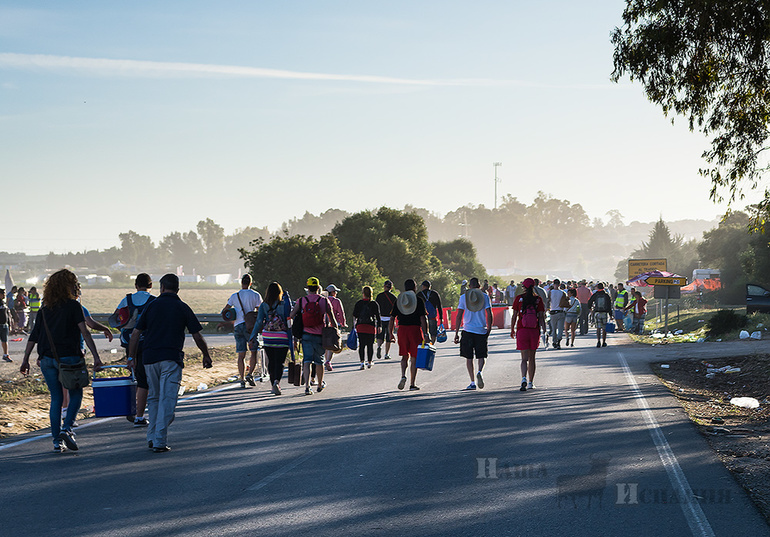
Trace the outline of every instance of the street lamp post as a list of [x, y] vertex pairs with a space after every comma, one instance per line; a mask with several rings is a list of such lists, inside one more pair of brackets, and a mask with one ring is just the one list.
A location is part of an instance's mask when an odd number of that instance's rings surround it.
[[497, 209], [497, 186], [500, 181], [500, 179], [498, 179], [497, 172], [497, 168], [503, 164], [500, 162], [494, 162], [493, 165], [495, 174], [494, 183], [494, 208]]

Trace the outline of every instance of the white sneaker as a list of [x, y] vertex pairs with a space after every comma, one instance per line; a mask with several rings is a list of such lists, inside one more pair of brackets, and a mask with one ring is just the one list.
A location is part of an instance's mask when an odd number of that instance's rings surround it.
[[482, 372], [480, 371], [478, 373], [477, 371], [476, 377], [479, 390], [484, 388], [484, 380], [482, 376]]
[[472, 391], [477, 389], [476, 383], [472, 382], [464, 389], [467, 391]]
[[367, 368], [370, 369], [371, 369], [372, 365], [372, 363], [370, 360], [367, 364]]
[[364, 370], [365, 369], [365, 365], [364, 362], [361, 362], [360, 366], [360, 370]]
[[533, 383], [531, 382], [529, 382], [527, 386], [527, 389], [530, 390], [535, 389], [535, 387]]

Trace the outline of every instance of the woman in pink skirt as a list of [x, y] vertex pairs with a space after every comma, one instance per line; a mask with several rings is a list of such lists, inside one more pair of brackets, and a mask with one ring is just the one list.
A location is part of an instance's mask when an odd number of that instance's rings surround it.
[[546, 331], [545, 318], [545, 306], [543, 300], [534, 290], [534, 279], [528, 278], [521, 282], [526, 291], [515, 298], [512, 306], [511, 337], [516, 339], [517, 350], [521, 351], [521, 366], [522, 380], [520, 390], [534, 389], [533, 381], [535, 373], [535, 356], [540, 340], [540, 333]]

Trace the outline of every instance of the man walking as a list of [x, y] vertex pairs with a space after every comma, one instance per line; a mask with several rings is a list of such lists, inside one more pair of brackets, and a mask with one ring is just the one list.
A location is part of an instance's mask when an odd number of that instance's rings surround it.
[[618, 327], [618, 331], [624, 331], [625, 329], [624, 322], [625, 310], [629, 302], [629, 295], [628, 291], [624, 289], [623, 283], [617, 283], [617, 292], [614, 301], [615, 310], [614, 315], [615, 320]]
[[399, 390], [404, 389], [406, 382], [406, 371], [408, 366], [410, 370], [410, 390], [419, 390], [415, 383], [417, 371], [416, 364], [416, 358], [418, 347], [421, 343], [427, 343], [429, 339], [425, 306], [424, 302], [416, 297], [416, 282], [412, 279], [407, 279], [404, 285], [405, 291], [399, 295], [395, 306], [392, 312], [388, 328], [391, 340], [393, 337], [393, 332], [397, 321], [399, 326], [398, 335], [399, 354], [401, 358], [401, 379], [398, 385]]
[[392, 341], [388, 328], [391, 317], [391, 313], [396, 303], [396, 295], [392, 292], [393, 284], [391, 280], [384, 281], [384, 291], [378, 294], [375, 300], [378, 304], [380, 309], [381, 321], [380, 331], [377, 335], [377, 359], [381, 358], [381, 349], [384, 341], [385, 345], [385, 354], [384, 359], [390, 359], [389, 352]]
[[116, 328], [121, 328], [120, 341], [121, 346], [126, 348], [127, 360], [133, 360], [133, 364], [128, 365], [133, 368], [137, 384], [136, 393], [136, 414], [133, 420], [134, 427], [143, 427], [148, 425], [148, 421], [144, 416], [149, 387], [143, 361], [143, 354], [144, 338], [140, 338], [136, 348], [133, 354], [128, 353], [132, 332], [144, 311], [145, 307], [156, 298], [148, 292], [152, 287], [152, 279], [148, 273], [139, 273], [135, 279], [135, 286], [136, 292], [123, 298], [116, 308], [116, 313], [125, 308], [127, 309], [126, 323]]
[[147, 306], [131, 335], [129, 347], [129, 364], [133, 363], [131, 357], [135, 355], [140, 339], [144, 335], [143, 359], [149, 387], [148, 396], [149, 423], [147, 433], [148, 446], [156, 453], [171, 451], [167, 442], [168, 428], [173, 420], [184, 366], [184, 351], [185, 329], [189, 332], [203, 355], [202, 363], [204, 368], [212, 368], [212, 362], [206, 342], [201, 333], [202, 327], [191, 308], [178, 297], [179, 279], [175, 274], [166, 274], [160, 280], [160, 295]]
[[588, 332], [589, 321], [588, 323], [589, 310], [588, 303], [592, 294], [590, 288], [587, 287], [585, 280], [581, 280], [576, 290], [578, 299], [580, 303], [580, 312], [578, 322], [578, 327], [580, 335], [586, 335]]
[[10, 357], [8, 351], [8, 338], [11, 315], [9, 308], [7, 308], [4, 301], [5, 299], [5, 290], [0, 288], [0, 343], [2, 347], [3, 354], [2, 359], [6, 362], [10, 362], [14, 361]]
[[333, 314], [329, 301], [319, 294], [320, 288], [319, 278], [311, 277], [307, 279], [307, 296], [300, 298], [295, 304], [290, 316], [293, 320], [297, 315], [301, 315], [303, 327], [303, 333], [301, 342], [303, 354], [303, 377], [305, 381], [305, 395], [313, 395], [310, 386], [310, 370], [311, 364], [316, 364], [316, 372], [318, 379], [317, 393], [326, 388], [326, 383], [323, 379], [324, 375], [324, 349], [322, 343], [322, 331], [326, 322], [333, 327], [337, 328], [338, 324]]
[[417, 295], [423, 302], [426, 310], [428, 323], [428, 332], [430, 336], [430, 340], [431, 344], [435, 344], [437, 338], [438, 320], [443, 313], [442, 305], [440, 295], [435, 291], [431, 290], [431, 282], [426, 280], [421, 283], [421, 290]]
[[609, 316], [612, 311], [612, 301], [610, 296], [604, 289], [603, 283], [596, 284], [596, 290], [589, 300], [587, 307], [592, 309], [596, 326], [597, 340], [597, 348], [607, 346], [606, 341], [606, 326], [609, 321]]
[[[478, 278], [472, 277], [469, 283], [469, 289], [465, 294], [460, 296], [458, 305], [457, 326], [454, 342], [460, 344], [460, 355], [466, 359], [466, 363], [471, 382], [466, 390], [484, 389], [484, 381], [482, 372], [488, 353], [488, 338], [491, 331], [493, 317], [489, 296], [479, 290], [480, 285]], [[474, 352], [478, 362], [478, 369], [474, 376]], [[462, 327], [462, 331], [459, 335], [460, 327]]]
[[515, 281], [511, 280], [509, 285], [506, 287], [505, 294], [505, 302], [508, 306], [512, 306], [516, 295], [516, 288]]
[[564, 291], [560, 289], [561, 283], [558, 278], [553, 281], [552, 287], [549, 292], [550, 315], [550, 319], [552, 335], [552, 343], [553, 349], [557, 350], [561, 349], [560, 343], [563, 336], [565, 317], [565, 306], [568, 307], [570, 305], [563, 303], [568, 300]]
[[[256, 311], [262, 303], [262, 298], [260, 294], [250, 288], [252, 281], [251, 275], [247, 273], [241, 279], [242, 289], [230, 296], [225, 309], [233, 308], [236, 313], [233, 334], [236, 342], [237, 364], [241, 388], [245, 388], [247, 381], [251, 387], [256, 385], [253, 375], [257, 362], [258, 346], [251, 350], [248, 369], [245, 369], [245, 359], [248, 349], [248, 341], [256, 319]], [[261, 374], [257, 380], [262, 381]]]

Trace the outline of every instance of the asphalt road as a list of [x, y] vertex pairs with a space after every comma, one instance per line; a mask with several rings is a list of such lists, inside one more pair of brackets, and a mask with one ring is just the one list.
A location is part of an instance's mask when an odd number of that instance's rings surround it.
[[657, 535], [770, 535], [766, 522], [689, 421], [679, 405], [649, 371], [648, 361], [681, 356], [684, 348], [706, 355], [725, 351], [717, 344], [665, 349], [626, 345], [624, 335], [611, 335], [609, 348], [597, 349], [591, 337], [579, 339], [574, 349], [538, 352], [537, 390], [519, 392], [519, 356], [505, 330], [492, 332], [485, 390], [461, 391], [469, 382], [464, 361], [450, 342], [440, 345], [434, 371], [418, 373], [419, 392], [398, 391], [399, 362], [378, 360], [371, 370], [360, 371], [353, 352], [339, 356], [325, 392], [306, 397], [299, 388], [285, 387], [282, 397], [270, 396], [266, 384], [244, 390], [232, 386], [181, 402], [168, 439], [173, 451], [158, 455], [147, 450], [143, 430], [134, 430], [123, 418], [85, 421], [77, 431], [81, 450], [53, 455], [49, 438], [10, 439], [0, 446], [2, 534], [10, 536], [67, 535], [87, 536], [308, 535], [360, 536], [365, 535], [473, 536], [530, 535]]

